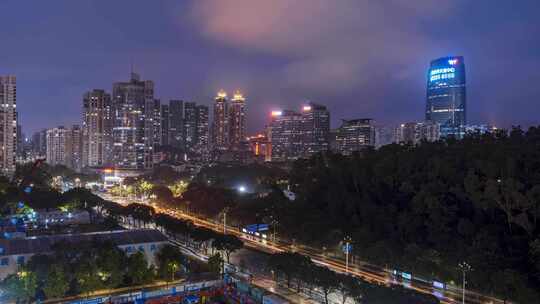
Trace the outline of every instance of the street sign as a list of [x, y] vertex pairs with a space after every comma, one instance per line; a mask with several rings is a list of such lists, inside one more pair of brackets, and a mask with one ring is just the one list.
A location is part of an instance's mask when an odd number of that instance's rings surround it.
[[352, 251], [352, 244], [348, 243], [344, 244], [342, 247], [342, 251], [345, 253], [351, 253]]

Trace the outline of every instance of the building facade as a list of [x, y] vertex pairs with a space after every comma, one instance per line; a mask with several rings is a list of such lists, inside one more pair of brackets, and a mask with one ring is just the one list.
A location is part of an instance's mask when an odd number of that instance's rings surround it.
[[78, 125], [73, 125], [69, 131], [68, 146], [67, 150], [69, 154], [69, 159], [68, 166], [77, 172], [81, 172], [83, 167], [83, 132], [82, 128]]
[[302, 156], [307, 157], [320, 152], [324, 152], [329, 150], [330, 115], [329, 112], [325, 106], [313, 103], [310, 103], [302, 107], [302, 143], [304, 148]]
[[297, 159], [303, 154], [303, 147], [302, 116], [300, 113], [293, 111], [286, 110], [284, 111], [272, 111], [271, 116], [271, 120], [268, 127], [268, 138], [271, 144], [271, 157], [272, 161], [285, 161]]
[[356, 151], [359, 151], [368, 147], [375, 147], [375, 127], [372, 119], [367, 118], [365, 119], [343, 120], [341, 126], [336, 131], [336, 152], [346, 155], [349, 155]]
[[115, 167], [123, 169], [138, 170], [150, 169], [152, 165], [152, 155], [154, 143], [153, 132], [153, 116], [152, 118], [154, 100], [154, 82], [147, 80], [142, 82], [138, 74], [132, 73], [131, 78], [128, 82], [118, 82], [113, 85], [113, 107], [114, 111], [113, 126], [113, 163]]
[[47, 235], [10, 240], [0, 239], [0, 281], [11, 274], [15, 273], [33, 256], [39, 254], [48, 254], [52, 253], [54, 244], [60, 242], [65, 242], [75, 246], [84, 242], [111, 242], [126, 253], [128, 256], [137, 252], [142, 252], [148, 264], [156, 266], [156, 255], [162, 247], [168, 243], [168, 239], [157, 230], [143, 229], [137, 230], [124, 230], [105, 232], [98, 232], [75, 234]]
[[202, 156], [206, 159], [208, 157], [209, 147], [209, 107], [202, 105], [197, 105], [196, 108], [196, 138], [197, 138], [195, 146], [195, 152]]
[[226, 150], [229, 146], [229, 122], [228, 111], [229, 113], [227, 95], [225, 91], [220, 90], [215, 98], [213, 112], [212, 135], [212, 145], [214, 150]]
[[419, 144], [423, 141], [431, 142], [439, 140], [442, 137], [440, 132], [441, 128], [439, 124], [435, 122], [427, 121], [425, 122], [411, 122], [402, 124], [396, 128], [395, 136], [396, 142], [401, 143], [407, 143], [415, 145]]
[[184, 149], [185, 143], [183, 135], [184, 131], [183, 129], [184, 123], [184, 102], [181, 100], [170, 100], [169, 107], [169, 144], [175, 148]]
[[445, 137], [452, 136], [458, 138], [462, 138], [464, 134], [464, 127], [467, 123], [466, 108], [466, 83], [464, 57], [459, 56], [454, 57], [444, 57], [432, 61], [428, 70], [426, 111], [425, 120], [434, 122], [439, 124], [441, 137]]
[[62, 126], [59, 127], [48, 129], [46, 135], [47, 148], [46, 151], [46, 161], [50, 166], [61, 165], [67, 166], [70, 162], [69, 151], [69, 138], [70, 134], [69, 130]]
[[163, 104], [162, 103], [160, 112], [161, 124], [161, 140], [160, 144], [163, 146], [169, 145], [169, 105], [167, 104]]
[[112, 132], [113, 124], [112, 101], [110, 95], [103, 90], [96, 89], [88, 92], [83, 95], [83, 157], [82, 159], [83, 167], [101, 167], [110, 165], [113, 148]]
[[16, 81], [16, 76], [8, 75], [10, 76], [0, 76], [0, 149], [0, 168], [1, 174], [11, 175], [15, 171], [17, 142], [17, 117], [16, 102], [17, 98]]
[[232, 146], [236, 146], [245, 141], [246, 139], [246, 101], [243, 95], [238, 91], [236, 91], [231, 100], [229, 108], [229, 144]]

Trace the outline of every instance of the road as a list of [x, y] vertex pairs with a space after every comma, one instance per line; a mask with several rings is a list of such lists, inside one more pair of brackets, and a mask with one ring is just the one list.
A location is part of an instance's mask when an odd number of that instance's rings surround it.
[[[256, 239], [241, 232], [238, 227], [226, 226], [211, 219], [206, 219], [202, 218], [176, 210], [163, 208], [154, 206], [156, 212], [168, 214], [175, 217], [193, 222], [197, 226], [208, 228], [221, 233], [225, 232], [237, 236], [243, 240], [247, 248], [267, 253], [273, 253], [287, 251], [294, 251], [310, 257], [313, 262], [331, 269], [337, 272], [345, 273], [345, 272], [370, 282], [388, 285], [393, 284], [399, 284], [407, 288], [413, 289], [419, 292], [434, 295], [440, 299], [441, 303], [462, 303], [462, 289], [457, 286], [447, 285], [445, 289], [440, 289], [433, 287], [432, 283], [424, 279], [413, 276], [412, 280], [403, 280], [395, 278], [388, 269], [375, 265], [360, 261], [355, 263], [350, 263], [347, 272], [344, 258], [330, 257], [321, 253], [321, 249], [303, 245], [295, 244], [276, 238], [275, 241]], [[476, 304], [508, 304], [511, 303], [472, 291], [467, 290], [465, 303]], [[144, 203], [144, 201], [136, 199], [129, 199], [114, 197], [104, 193], [96, 193], [105, 199], [117, 202], [124, 205], [131, 203]]]

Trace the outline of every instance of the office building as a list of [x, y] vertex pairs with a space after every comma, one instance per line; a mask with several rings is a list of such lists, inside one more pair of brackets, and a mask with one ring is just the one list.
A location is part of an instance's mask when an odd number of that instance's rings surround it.
[[131, 73], [131, 79], [127, 82], [118, 82], [113, 85], [113, 107], [114, 111], [113, 130], [113, 162], [114, 166], [121, 169], [142, 170], [151, 168], [152, 164], [152, 156], [154, 141], [153, 133], [154, 91], [154, 82], [147, 80], [141, 82], [139, 74]]
[[246, 101], [243, 95], [238, 91], [236, 91], [231, 100], [229, 107], [229, 142], [230, 146], [234, 146], [238, 145], [246, 140]]
[[425, 121], [427, 122], [414, 122], [404, 123], [397, 127], [395, 134], [396, 142], [401, 143], [407, 143], [411, 144], [416, 145], [424, 141], [431, 142], [439, 140], [441, 136], [440, 132], [441, 128], [439, 124], [435, 122]]
[[477, 125], [466, 125], [465, 128], [465, 134], [477, 134], [481, 135], [488, 134], [495, 134], [499, 132], [504, 132], [501, 130], [494, 126], [485, 124], [479, 124]]
[[214, 150], [224, 150], [228, 149], [229, 145], [229, 120], [228, 111], [229, 113], [227, 95], [225, 91], [220, 90], [215, 98], [213, 114], [212, 133], [212, 144]]
[[82, 167], [101, 167], [110, 165], [113, 148], [112, 130], [113, 126], [112, 99], [110, 95], [103, 90], [96, 89], [83, 94], [83, 123], [82, 127], [83, 135], [83, 150]]
[[272, 111], [270, 123], [268, 127], [268, 139], [271, 144], [271, 157], [272, 161], [285, 161], [297, 159], [302, 155], [304, 150], [303, 139], [303, 118], [302, 114], [294, 111], [285, 110], [283, 111]]
[[440, 132], [441, 137], [445, 137], [452, 136], [458, 138], [462, 138], [464, 134], [464, 128], [467, 123], [466, 108], [466, 83], [464, 58], [460, 56], [455, 57], [446, 57], [433, 60], [428, 71], [427, 88], [427, 96], [425, 120], [434, 122], [439, 124], [441, 129]]
[[356, 151], [360, 151], [368, 147], [375, 147], [375, 127], [372, 119], [367, 118], [365, 119], [342, 120], [342, 124], [336, 131], [336, 152], [346, 155], [349, 155]]
[[183, 127], [184, 125], [184, 102], [181, 100], [170, 100], [169, 105], [169, 144], [175, 148], [184, 149], [185, 142], [183, 133], [184, 133]]
[[320, 152], [324, 152], [329, 150], [330, 115], [329, 112], [325, 106], [313, 103], [310, 103], [302, 107], [301, 117], [302, 115], [302, 143], [304, 147], [302, 156], [307, 157]]
[[17, 98], [16, 81], [16, 77], [11, 75], [7, 76], [0, 76], [0, 149], [0, 174], [11, 175], [15, 170], [17, 142], [17, 117], [16, 102]]

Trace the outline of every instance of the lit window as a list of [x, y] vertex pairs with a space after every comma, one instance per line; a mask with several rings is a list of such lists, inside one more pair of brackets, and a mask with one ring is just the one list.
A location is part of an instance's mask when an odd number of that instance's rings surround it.
[[7, 258], [2, 258], [0, 261], [0, 266], [5, 266], [9, 265], [9, 258], [5, 257]]

